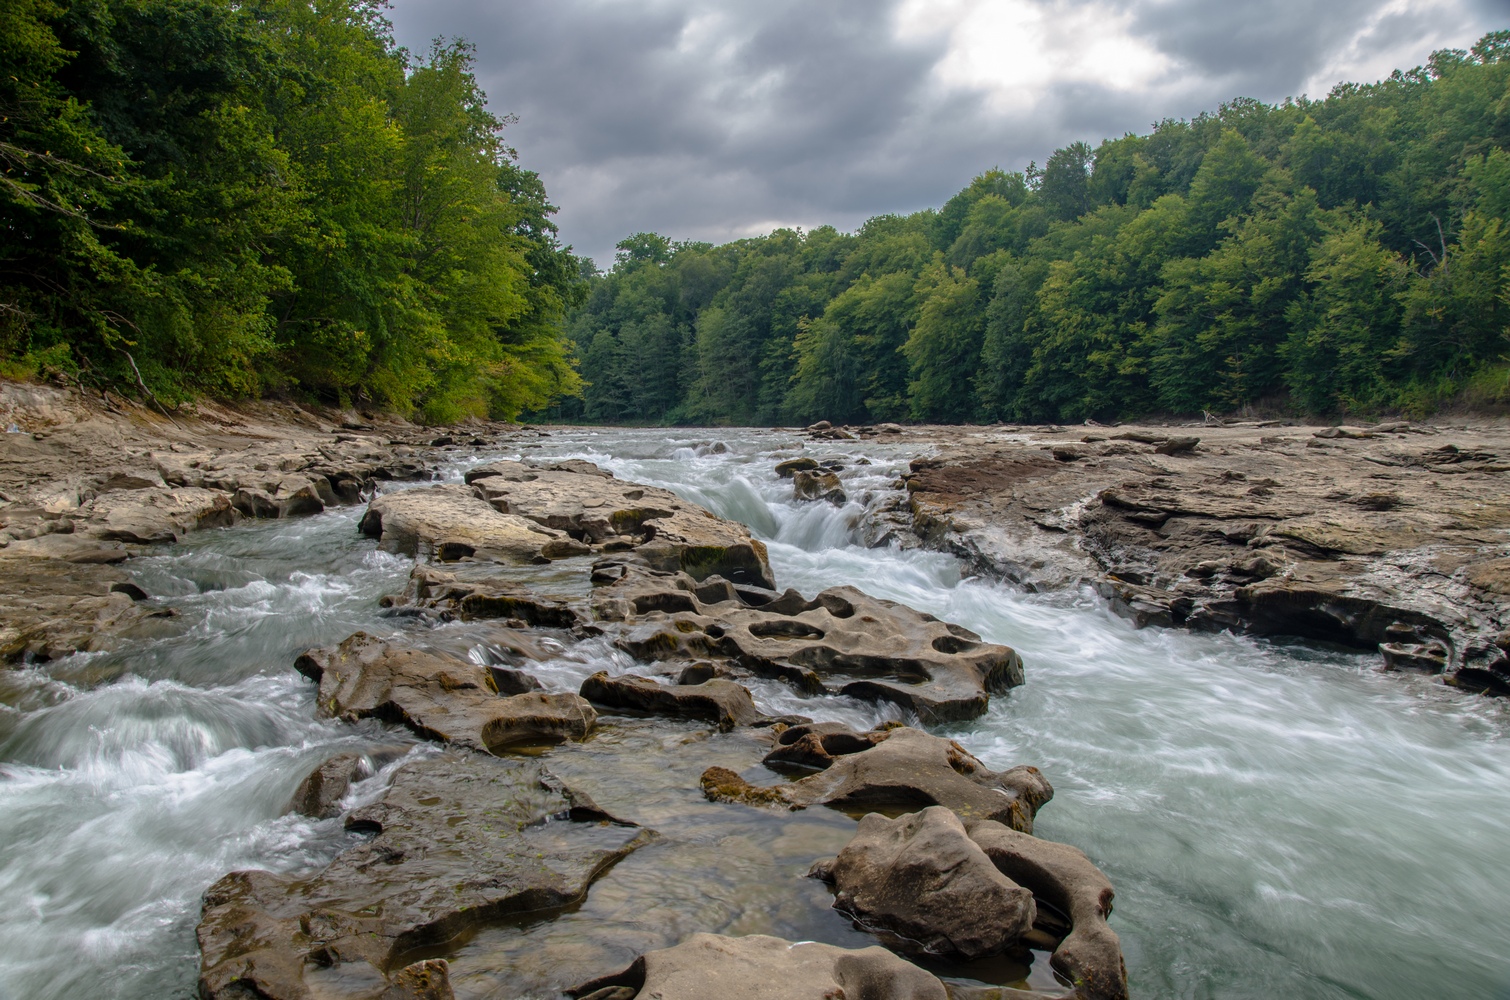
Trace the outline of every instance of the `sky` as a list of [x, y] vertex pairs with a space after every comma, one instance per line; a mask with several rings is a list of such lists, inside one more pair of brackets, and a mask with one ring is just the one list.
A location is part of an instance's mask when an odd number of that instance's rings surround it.
[[936, 207], [991, 166], [1018, 171], [1067, 143], [1145, 131], [1164, 117], [1189, 117], [1238, 96], [1273, 102], [1295, 94], [1321, 98], [1338, 82], [1374, 80], [1420, 64], [1437, 48], [1466, 48], [1487, 31], [1510, 28], [1510, 0], [393, 0], [389, 15], [400, 43], [421, 54], [436, 36], [465, 39], [476, 46], [477, 72], [495, 114], [518, 116], [504, 134], [524, 165], [540, 174], [555, 205], [563, 241], [607, 268], [619, 239], [650, 230], [674, 239], [723, 242], [784, 227], [853, 229], [871, 215]]

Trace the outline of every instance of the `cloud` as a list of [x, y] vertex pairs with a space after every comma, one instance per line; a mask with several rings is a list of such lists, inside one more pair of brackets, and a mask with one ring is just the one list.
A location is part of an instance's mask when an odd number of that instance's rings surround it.
[[1420, 64], [1435, 47], [1465, 47], [1505, 18], [1504, 0], [1248, 0], [841, 0], [817, 4], [800, 0], [396, 0], [390, 13], [400, 42], [423, 52], [432, 36], [465, 37], [477, 46], [478, 72], [495, 111], [519, 115], [508, 136], [526, 166], [539, 171], [557, 205], [563, 238], [606, 266], [616, 241], [635, 231], [653, 230], [678, 239], [728, 240], [786, 225], [853, 227], [870, 215], [940, 204], [979, 172], [996, 164], [1014, 170], [1070, 141], [1141, 131], [1162, 117], [1192, 115], [1238, 95], [1270, 100], [1304, 92], [1318, 96], [1343, 79], [1377, 79], [1396, 67]]

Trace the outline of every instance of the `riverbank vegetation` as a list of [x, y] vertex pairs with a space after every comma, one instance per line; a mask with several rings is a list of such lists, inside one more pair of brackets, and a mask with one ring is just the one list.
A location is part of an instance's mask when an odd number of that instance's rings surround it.
[[172, 402], [200, 393], [222, 396], [292, 393], [344, 404], [365, 403], [436, 422], [479, 413], [511, 418], [579, 387], [560, 321], [582, 292], [577, 259], [559, 245], [543, 186], [502, 141], [503, 120], [488, 110], [465, 44], [441, 41], [419, 56], [397, 47], [375, 0], [13, 0], [0, 7], [0, 366], [12, 377], [47, 371]]
[[1323, 100], [1235, 101], [1192, 120], [1166, 120], [1146, 134], [1068, 146], [1022, 174], [988, 170], [938, 210], [871, 218], [856, 232], [788, 230], [717, 246], [639, 234], [621, 242], [615, 267], [593, 280], [590, 296], [571, 321], [587, 391], [555, 412], [566, 418], [613, 422], [764, 424], [797, 420], [1060, 421], [1253, 408], [1318, 414], [1428, 411], [1452, 399], [1502, 405], [1510, 395], [1510, 32], [1497, 32], [1466, 51], [1438, 51], [1425, 66], [1371, 85], [1341, 85]]

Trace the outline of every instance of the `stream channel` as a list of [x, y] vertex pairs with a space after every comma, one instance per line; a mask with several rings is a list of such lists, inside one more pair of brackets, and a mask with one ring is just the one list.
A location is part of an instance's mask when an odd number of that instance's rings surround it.
[[[1313, 646], [1131, 627], [1088, 593], [1028, 594], [964, 574], [952, 556], [857, 545], [860, 505], [796, 504], [771, 467], [799, 445], [795, 436], [763, 431], [558, 431], [521, 455], [589, 458], [625, 479], [662, 486], [748, 526], [768, 544], [778, 585], [811, 593], [845, 583], [964, 625], [1023, 654], [1028, 680], [974, 721], [940, 728], [996, 769], [1027, 762], [1040, 767], [1056, 788], [1035, 832], [1083, 848], [1117, 886], [1116, 913], [1134, 998], [1510, 998], [1510, 706], [1376, 668], [1377, 657]], [[290, 873], [319, 867], [356, 840], [337, 819], [317, 821], [284, 812], [302, 776], [336, 750], [407, 746], [410, 754], [435, 752], [393, 728], [316, 720], [313, 687], [291, 668], [296, 653], [365, 630], [383, 634], [416, 624], [379, 615], [378, 597], [402, 590], [412, 561], [381, 552], [355, 529], [362, 507], [207, 532], [127, 564], [152, 599], [177, 609], [176, 634], [139, 647], [0, 672], [0, 1000], [158, 1000], [193, 997], [199, 959], [193, 936], [203, 890], [227, 871], [253, 866]], [[664, 835], [608, 872], [573, 911], [482, 931], [448, 951], [458, 998], [555, 997], [565, 966], [597, 971], [696, 931], [775, 934], [854, 947], [872, 943], [829, 907], [826, 888], [801, 877], [812, 860], [838, 851], [853, 830], [852, 819], [821, 809], [785, 816], [701, 801], [696, 776], [711, 763], [747, 768], [751, 761], [692, 723], [607, 717], [588, 743], [551, 750], [552, 768], [587, 784], [598, 801]], [[842, 473], [850, 497], [887, 490], [912, 453], [902, 446], [842, 441], [806, 452], [869, 457]], [[805, 699], [772, 681], [752, 688], [763, 710], [874, 725], [892, 710], [835, 699]], [[624, 655], [590, 639], [534, 672], [550, 690], [574, 690], [592, 671], [635, 669]], [[354, 788], [347, 804], [379, 797], [391, 766]], [[517, 453], [470, 455], [445, 469], [453, 480], [468, 466]], [[979, 968], [971, 977], [1010, 982], [1017, 972]], [[469, 625], [446, 639], [466, 655]], [[1041, 960], [1027, 981], [1050, 986]]]

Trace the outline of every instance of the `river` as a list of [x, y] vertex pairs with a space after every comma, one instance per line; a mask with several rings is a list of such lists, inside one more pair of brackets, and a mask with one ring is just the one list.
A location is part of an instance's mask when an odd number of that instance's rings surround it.
[[[1123, 940], [1133, 996], [1141, 998], [1510, 998], [1510, 864], [1510, 706], [1465, 695], [1424, 679], [1378, 672], [1375, 657], [1303, 644], [1133, 628], [1087, 593], [1027, 594], [964, 574], [952, 556], [856, 545], [861, 506], [797, 505], [770, 468], [797, 445], [796, 437], [765, 431], [558, 431], [522, 456], [587, 457], [626, 479], [662, 486], [748, 525], [767, 543], [778, 584], [807, 592], [846, 583], [960, 623], [1023, 654], [1028, 679], [977, 720], [942, 728], [995, 768], [1035, 763], [1056, 787], [1035, 832], [1082, 847], [1118, 888], [1112, 924]], [[297, 652], [364, 630], [392, 629], [376, 599], [402, 589], [411, 562], [380, 552], [355, 530], [360, 508], [201, 533], [179, 546], [126, 564], [152, 599], [179, 612], [158, 641], [0, 673], [0, 1000], [191, 998], [199, 961], [193, 935], [202, 891], [227, 870], [309, 871], [355, 841], [337, 821], [283, 814], [298, 780], [334, 750], [413, 744], [411, 737], [375, 723], [354, 727], [315, 719], [313, 689], [290, 666]], [[704, 902], [665, 891], [668, 927], [809, 934], [853, 946], [865, 939], [821, 908], [820, 886], [809, 882], [775, 902], [755, 902], [728, 919], [709, 916]], [[845, 487], [853, 498], [886, 490], [911, 453], [896, 445], [844, 441], [820, 452], [846, 455]], [[832, 699], [820, 708], [770, 681], [753, 689], [763, 709], [873, 723], [885, 713]], [[589, 934], [597, 897], [643, 908], [657, 883], [628, 863], [608, 874], [573, 920]], [[628, 669], [623, 657], [589, 641], [538, 671], [547, 687], [572, 688], [594, 668]], [[842, 845], [848, 821], [816, 816], [795, 827], [822, 841], [791, 852], [813, 858]], [[520, 996], [518, 985], [473, 974], [458, 955], [458, 996]], [[357, 787], [353, 800], [381, 795], [387, 769]], [[513, 454], [466, 455], [446, 471], [456, 479], [468, 465]], [[741, 884], [720, 890], [761, 900], [768, 887]], [[535, 932], [504, 927], [489, 946], [507, 953], [506, 938]]]

